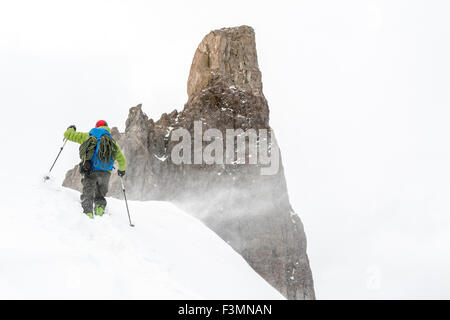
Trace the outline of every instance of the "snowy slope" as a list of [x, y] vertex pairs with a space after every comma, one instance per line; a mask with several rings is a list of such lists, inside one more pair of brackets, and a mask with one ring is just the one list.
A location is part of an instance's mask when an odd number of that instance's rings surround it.
[[149, 299], [283, 299], [281, 295], [252, 270], [240, 255], [233, 251], [226, 243], [199, 221], [166, 202], [129, 202], [135, 228], [129, 227], [124, 202], [116, 199], [108, 199], [107, 215], [91, 221], [81, 213], [78, 192], [60, 187], [52, 180], [44, 184], [38, 177], [33, 182], [8, 177], [9, 184], [1, 187], [2, 194], [8, 196], [0, 202], [1, 223], [0, 228], [0, 298], [55, 298], [94, 299], [98, 298]]

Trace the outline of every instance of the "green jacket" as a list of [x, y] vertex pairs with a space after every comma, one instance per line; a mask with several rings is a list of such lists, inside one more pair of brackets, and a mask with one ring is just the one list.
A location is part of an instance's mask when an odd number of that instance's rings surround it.
[[[78, 132], [73, 129], [74, 128], [68, 128], [64, 134], [64, 136], [67, 140], [81, 144], [89, 138], [89, 133], [83, 132]], [[116, 142], [117, 148], [118, 146], [118, 151], [115, 160], [117, 161], [118, 165], [118, 170], [122, 171], [126, 171], [127, 163], [126, 158], [122, 152], [118, 143]], [[110, 128], [106, 126], [103, 126], [99, 128], [107, 129], [110, 133], [111, 132]]]

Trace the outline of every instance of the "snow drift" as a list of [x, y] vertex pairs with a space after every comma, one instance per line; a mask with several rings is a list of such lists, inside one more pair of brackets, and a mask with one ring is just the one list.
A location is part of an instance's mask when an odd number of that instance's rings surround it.
[[281, 295], [262, 278], [226, 243], [199, 221], [168, 203], [151, 201], [146, 202], [130, 201], [129, 206], [136, 228], [129, 228], [124, 201], [109, 198], [106, 215], [91, 221], [82, 214], [78, 192], [57, 186], [52, 180], [43, 184], [37, 177], [34, 184], [17, 178], [1, 191], [9, 196], [0, 203], [1, 220], [0, 229], [0, 299], [30, 299], [243, 299], [284, 299]]

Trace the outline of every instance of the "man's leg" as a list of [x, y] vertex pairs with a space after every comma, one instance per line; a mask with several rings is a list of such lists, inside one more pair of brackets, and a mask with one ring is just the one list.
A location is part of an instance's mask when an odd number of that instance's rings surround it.
[[[96, 210], [96, 214], [101, 215], [103, 215], [103, 212], [107, 204], [105, 197], [108, 191], [109, 186], [109, 182], [111, 174], [110, 172], [96, 172], [97, 174], [96, 186], [95, 191], [95, 199], [94, 199]], [[101, 209], [97, 208], [101, 207]]]
[[82, 193], [80, 197], [84, 213], [86, 214], [89, 213], [93, 213], [93, 207], [95, 194], [96, 184], [96, 179], [95, 174], [93, 171], [90, 175], [85, 174], [83, 175], [81, 180], [83, 188], [82, 189]]

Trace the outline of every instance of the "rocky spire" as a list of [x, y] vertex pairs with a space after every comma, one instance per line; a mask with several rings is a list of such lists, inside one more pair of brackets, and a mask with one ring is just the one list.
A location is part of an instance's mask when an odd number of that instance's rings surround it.
[[189, 101], [210, 83], [213, 78], [219, 78], [228, 84], [252, 93], [254, 95], [262, 95], [262, 90], [261, 73], [258, 66], [254, 29], [245, 25], [238, 28], [225, 28], [211, 32], [202, 40], [195, 53], [190, 71], [187, 88]]

